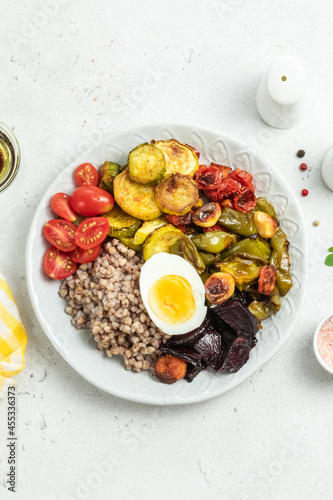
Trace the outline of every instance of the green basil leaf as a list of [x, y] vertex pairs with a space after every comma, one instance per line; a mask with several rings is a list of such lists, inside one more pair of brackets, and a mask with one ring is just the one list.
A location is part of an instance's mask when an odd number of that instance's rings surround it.
[[328, 250], [328, 252], [333, 252], [333, 247], [330, 247]]
[[331, 254], [327, 256], [325, 260], [325, 264], [328, 266], [333, 266], [333, 254]]

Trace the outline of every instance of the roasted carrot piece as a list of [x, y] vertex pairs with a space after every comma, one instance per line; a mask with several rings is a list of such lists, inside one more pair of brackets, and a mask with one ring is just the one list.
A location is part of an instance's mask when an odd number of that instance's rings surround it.
[[158, 380], [164, 383], [171, 384], [175, 383], [176, 381], [185, 377], [187, 369], [187, 365], [186, 361], [174, 356], [170, 355], [164, 355], [159, 357], [155, 365], [155, 375]]
[[261, 269], [259, 278], [258, 283], [258, 292], [264, 295], [270, 295], [272, 292], [274, 288], [277, 274], [277, 271], [274, 265], [266, 265]]

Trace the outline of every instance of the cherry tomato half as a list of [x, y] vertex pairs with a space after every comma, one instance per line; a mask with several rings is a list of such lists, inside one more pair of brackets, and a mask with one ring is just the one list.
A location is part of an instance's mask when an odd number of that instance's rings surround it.
[[246, 188], [238, 194], [233, 198], [233, 202], [236, 210], [240, 212], [250, 212], [255, 208], [256, 204], [256, 197], [254, 193], [251, 189], [247, 188]]
[[96, 186], [83, 186], [75, 189], [71, 197], [71, 203], [73, 208], [80, 214], [88, 217], [101, 215], [106, 213], [113, 209], [114, 204], [114, 200], [112, 196], [106, 191]]
[[97, 258], [99, 254], [101, 249], [101, 245], [97, 245], [96, 247], [89, 249], [84, 249], [79, 247], [75, 249], [75, 250], [71, 252], [71, 259], [75, 262], [82, 264], [89, 263], [93, 261]]
[[223, 227], [218, 224], [215, 225], [210, 227], [204, 228], [203, 227], [203, 231], [204, 233], [209, 232], [213, 232], [220, 231], [227, 232]]
[[231, 199], [225, 198], [227, 199], [222, 200], [220, 203], [220, 205], [221, 209], [226, 208], [234, 208], [234, 207], [233, 203]]
[[106, 237], [108, 233], [110, 225], [107, 218], [99, 217], [85, 219], [77, 228], [75, 234], [75, 240], [77, 245], [84, 249], [90, 249], [95, 247], [101, 244]]
[[229, 175], [229, 179], [230, 178], [234, 179], [240, 183], [243, 187], [248, 188], [254, 192], [255, 192], [255, 189], [253, 185], [253, 176], [247, 172], [241, 169], [237, 168]]
[[44, 258], [44, 267], [47, 274], [54, 279], [59, 280], [64, 279], [71, 275], [76, 271], [77, 265], [71, 258], [70, 254], [64, 252], [53, 246], [52, 246], [47, 249]]
[[199, 169], [195, 174], [195, 181], [197, 182], [199, 189], [206, 190], [210, 191], [218, 188], [222, 180], [222, 170], [215, 166], [211, 166], [201, 165]]
[[88, 163], [84, 163], [77, 167], [77, 168], [75, 172], [75, 176], [76, 180], [80, 187], [81, 186], [97, 186], [98, 182], [98, 172], [94, 166], [92, 164]]
[[76, 220], [77, 214], [73, 210], [70, 202], [70, 198], [67, 194], [63, 193], [58, 193], [53, 196], [51, 204], [53, 211], [60, 217], [64, 219], [72, 222]]
[[222, 171], [222, 178], [225, 179], [229, 174], [232, 170], [232, 168], [230, 167], [224, 166], [220, 164], [214, 163], [213, 162], [209, 165], [212, 167], [212, 166], [217, 167]]
[[209, 200], [215, 202], [220, 202], [224, 199], [235, 195], [239, 193], [242, 189], [242, 185], [238, 182], [230, 177], [230, 174], [227, 178], [222, 181], [218, 188], [212, 191], [205, 190], [204, 193]]
[[75, 225], [70, 222], [66, 220], [60, 219], [54, 219], [47, 222], [44, 227], [44, 234], [48, 241], [52, 244], [57, 248], [63, 251], [68, 252], [72, 251], [77, 247], [77, 243], [75, 241], [75, 233], [76, 229]]

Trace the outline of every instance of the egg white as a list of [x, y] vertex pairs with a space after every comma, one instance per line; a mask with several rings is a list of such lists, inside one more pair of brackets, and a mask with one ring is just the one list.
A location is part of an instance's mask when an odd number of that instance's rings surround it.
[[[140, 277], [140, 290], [142, 299], [146, 309], [150, 317], [157, 327], [169, 335], [178, 335], [188, 333], [201, 325], [206, 315], [207, 309], [205, 305], [205, 293], [204, 286], [199, 275], [191, 264], [181, 257], [176, 255], [161, 252], [152, 256], [142, 267]], [[150, 288], [158, 279], [169, 275], [175, 275], [185, 278], [191, 286], [193, 295], [195, 302], [195, 312], [193, 316], [185, 322], [177, 324], [168, 324], [157, 317], [151, 309], [148, 298]]]

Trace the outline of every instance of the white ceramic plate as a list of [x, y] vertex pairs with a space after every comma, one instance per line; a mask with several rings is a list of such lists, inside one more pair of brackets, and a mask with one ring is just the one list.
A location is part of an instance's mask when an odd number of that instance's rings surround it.
[[[203, 128], [175, 124], [143, 126], [116, 133], [99, 143], [63, 171], [54, 181], [44, 195], [37, 209], [31, 225], [26, 248], [26, 268], [28, 289], [32, 305], [41, 326], [53, 345], [68, 363], [83, 377], [97, 387], [115, 396], [138, 402], [163, 405], [192, 403], [209, 399], [229, 391], [248, 378], [281, 349], [291, 334], [298, 320], [305, 293], [307, 273], [307, 244], [303, 218], [298, 202], [289, 187], [276, 171], [271, 167], [254, 151], [221, 133]], [[245, 169], [253, 175], [257, 195], [266, 196], [276, 209], [281, 221], [281, 225], [290, 240], [290, 253], [294, 285], [290, 292], [282, 301], [282, 307], [278, 314], [264, 322], [264, 328], [259, 332], [257, 346], [253, 349], [246, 365], [236, 374], [217, 374], [209, 370], [201, 373], [190, 384], [182, 380], [173, 385], [166, 385], [159, 382], [146, 372], [136, 374], [125, 370], [120, 359], [107, 357], [105, 353], [97, 350], [93, 338], [88, 331], [77, 331], [70, 323], [70, 317], [63, 312], [67, 302], [58, 296], [59, 282], [53, 281], [44, 274], [42, 260], [47, 244], [42, 235], [42, 229], [46, 221], [54, 217], [50, 204], [53, 195], [57, 192], [71, 193], [75, 187], [73, 176], [74, 168], [83, 162], [91, 162], [100, 165], [105, 159], [125, 164], [129, 151], [142, 142], [171, 138], [194, 146], [201, 152], [200, 163], [211, 161]]]

